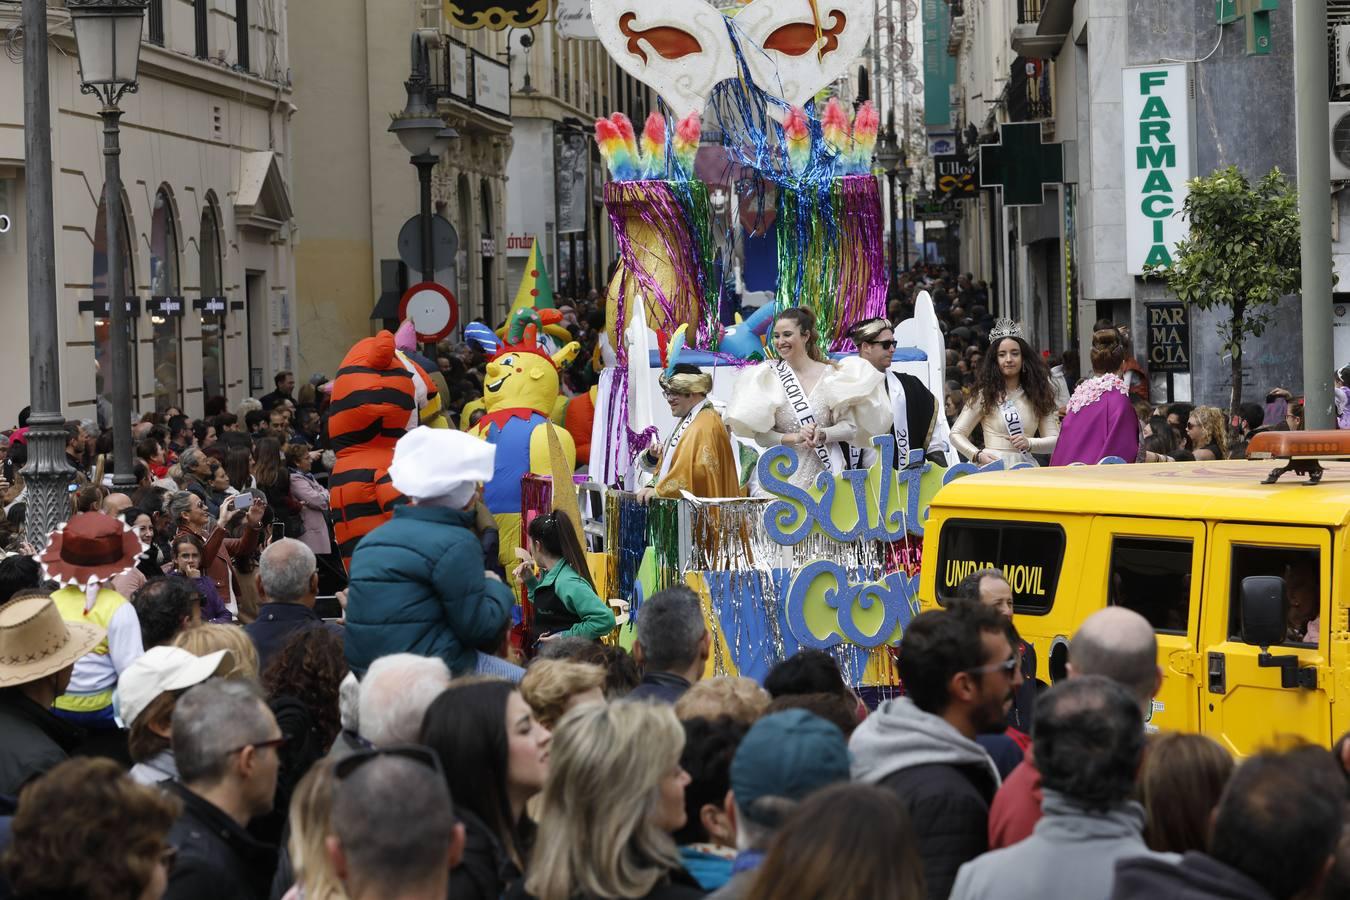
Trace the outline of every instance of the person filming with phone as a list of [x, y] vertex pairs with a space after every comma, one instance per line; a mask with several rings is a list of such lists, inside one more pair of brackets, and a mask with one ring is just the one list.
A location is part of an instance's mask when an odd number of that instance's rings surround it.
[[[259, 547], [263, 518], [267, 508], [266, 500], [250, 492], [244, 492], [230, 497], [222, 504], [220, 523], [213, 522], [201, 497], [186, 491], [179, 491], [168, 498], [166, 508], [175, 531], [175, 537], [187, 533], [202, 541], [200, 571], [213, 583], [219, 596], [238, 614], [238, 599], [241, 594], [239, 586], [233, 583], [231, 566], [250, 560]], [[240, 537], [229, 537], [229, 530], [242, 524]], [[251, 616], [239, 618], [251, 621]]]

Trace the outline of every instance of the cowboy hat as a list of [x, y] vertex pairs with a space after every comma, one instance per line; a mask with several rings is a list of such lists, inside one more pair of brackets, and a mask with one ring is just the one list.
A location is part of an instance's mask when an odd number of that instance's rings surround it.
[[46, 549], [34, 557], [42, 567], [44, 578], [58, 582], [62, 586], [73, 585], [84, 588], [91, 582], [103, 583], [134, 567], [146, 549], [131, 526], [114, 517], [95, 511], [75, 515], [54, 529]]
[[31, 596], [13, 600], [0, 607], [0, 689], [36, 681], [62, 670], [93, 649], [106, 637], [104, 629], [88, 622], [65, 622], [52, 599], [46, 596]]

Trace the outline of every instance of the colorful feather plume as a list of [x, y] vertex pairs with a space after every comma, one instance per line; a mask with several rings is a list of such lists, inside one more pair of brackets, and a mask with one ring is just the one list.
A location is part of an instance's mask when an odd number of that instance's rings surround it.
[[623, 140], [616, 125], [608, 119], [602, 118], [595, 121], [595, 136], [600, 153], [615, 181], [632, 181], [636, 174], [634, 170], [633, 161], [627, 155]]
[[666, 124], [664, 118], [659, 113], [651, 112], [646, 121], [641, 140], [644, 178], [655, 179], [664, 177], [666, 168]]
[[635, 172], [639, 169], [640, 158], [638, 144], [633, 124], [625, 114], [616, 112], [611, 115], [610, 120], [615, 126], [623, 142], [625, 152], [632, 161]]
[[809, 123], [803, 110], [799, 107], [791, 107], [783, 123], [783, 129], [786, 142], [790, 167], [795, 174], [803, 174], [809, 166], [811, 155], [811, 136]]
[[866, 101], [860, 107], [854, 122], [853, 135], [854, 144], [853, 151], [853, 169], [855, 173], [864, 174], [870, 171], [879, 129], [880, 119], [875, 107], [871, 101]]
[[852, 152], [852, 142], [850, 116], [837, 97], [831, 97], [825, 106], [822, 118], [822, 129], [825, 142], [837, 155], [841, 163], [846, 163]]
[[677, 123], [674, 144], [675, 160], [681, 171], [687, 177], [692, 177], [694, 169], [694, 163], [701, 136], [701, 120], [698, 112], [691, 112]]

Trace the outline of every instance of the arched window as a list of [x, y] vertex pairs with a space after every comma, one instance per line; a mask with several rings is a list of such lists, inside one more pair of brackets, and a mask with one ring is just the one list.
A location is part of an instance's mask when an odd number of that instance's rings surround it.
[[182, 408], [180, 349], [180, 327], [183, 303], [179, 263], [179, 241], [172, 202], [166, 190], [162, 188], [156, 194], [151, 227], [150, 285], [155, 410], [162, 411], [170, 407]]
[[210, 197], [202, 215], [199, 248], [200, 270], [200, 288], [202, 300], [201, 319], [202, 380], [204, 400], [226, 394], [225, 346], [226, 300], [223, 289], [221, 247], [214, 197]]
[[[101, 421], [105, 416], [104, 409], [110, 410], [112, 395], [110, 342], [111, 338], [111, 324], [108, 318], [95, 318], [96, 394], [104, 403], [99, 403]], [[98, 301], [109, 300], [109, 275], [106, 203], [101, 193], [95, 227], [92, 282], [94, 299]], [[135, 295], [135, 284], [130, 223], [124, 213], [121, 225], [123, 284], [123, 297]], [[137, 389], [136, 317], [128, 316], [126, 320], [129, 333], [121, 338], [130, 346], [129, 362], [132, 402], [134, 408]], [[99, 425], [111, 427], [111, 419]]]

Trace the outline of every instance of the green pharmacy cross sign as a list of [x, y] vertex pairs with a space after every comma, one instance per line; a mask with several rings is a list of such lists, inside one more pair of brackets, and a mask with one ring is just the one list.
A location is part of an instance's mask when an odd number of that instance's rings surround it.
[[1271, 13], [1278, 9], [1278, 0], [1216, 0], [1216, 20], [1220, 26], [1234, 23], [1240, 19], [1244, 19], [1246, 27], [1246, 55], [1268, 55], [1271, 47]]
[[1041, 123], [1007, 123], [1000, 126], [1000, 141], [995, 144], [982, 144], [979, 148], [979, 175], [981, 188], [1001, 187], [1004, 207], [1041, 205], [1044, 201], [1044, 185], [1063, 183], [1063, 149], [1060, 143], [1043, 144]]

